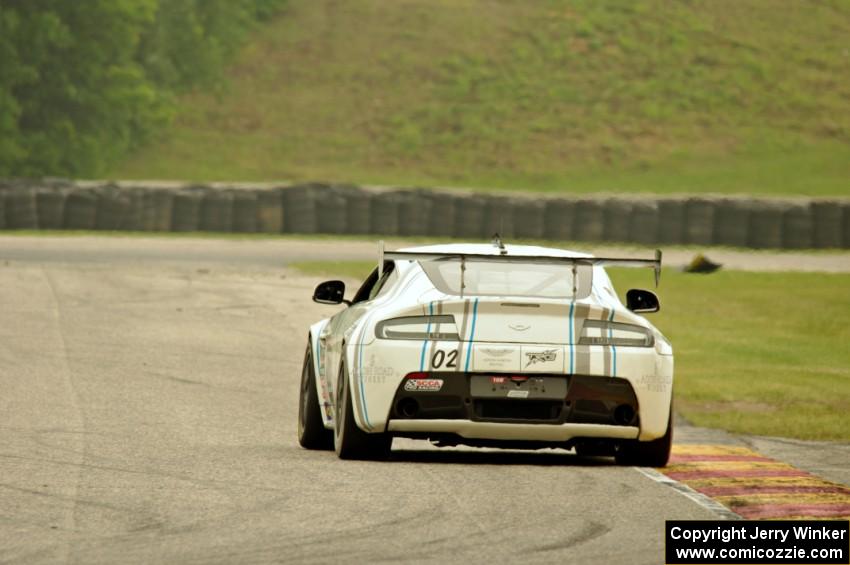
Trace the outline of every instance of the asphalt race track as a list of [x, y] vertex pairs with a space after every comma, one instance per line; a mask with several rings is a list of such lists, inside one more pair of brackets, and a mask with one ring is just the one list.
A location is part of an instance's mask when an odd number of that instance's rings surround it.
[[309, 301], [315, 280], [284, 269], [286, 259], [315, 257], [317, 253], [292, 240], [290, 255], [258, 245], [202, 240], [203, 253], [171, 239], [125, 239], [126, 251], [118, 239], [89, 238], [83, 246], [68, 238], [3, 238], [0, 244], [0, 562], [151, 563], [224, 563], [379, 561], [658, 563], [662, 560], [664, 519], [714, 519], [715, 513], [635, 469], [617, 467], [605, 460], [580, 460], [568, 451], [504, 452], [466, 449], [438, 450], [423, 442], [398, 441], [391, 462], [340, 462], [333, 453], [304, 451], [296, 443], [297, 395], [307, 324], [334, 311]]

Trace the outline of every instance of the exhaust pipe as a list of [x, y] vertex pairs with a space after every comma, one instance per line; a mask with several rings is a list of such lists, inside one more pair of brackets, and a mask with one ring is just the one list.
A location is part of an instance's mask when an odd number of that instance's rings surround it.
[[419, 404], [415, 399], [407, 397], [400, 400], [397, 406], [397, 410], [401, 416], [408, 419], [413, 418], [416, 416], [419, 410]]
[[631, 405], [625, 404], [621, 404], [614, 409], [613, 416], [614, 422], [619, 425], [628, 425], [632, 423], [635, 417], [635, 410]]

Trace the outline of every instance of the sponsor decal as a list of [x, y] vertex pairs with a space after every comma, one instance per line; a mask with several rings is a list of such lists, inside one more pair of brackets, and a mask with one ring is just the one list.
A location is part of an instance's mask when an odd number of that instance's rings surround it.
[[494, 384], [502, 384], [506, 382], [507, 381], [507, 377], [501, 376], [491, 376], [490, 378], [490, 382]]
[[444, 382], [442, 379], [410, 379], [405, 382], [404, 390], [410, 392], [436, 392], [441, 390]]
[[654, 374], [650, 375], [643, 375], [638, 379], [637, 386], [643, 388], [649, 392], [662, 393], [667, 392], [668, 389], [672, 380], [672, 377], [660, 374]]
[[516, 346], [482, 346], [476, 345], [474, 349], [474, 354], [473, 371], [495, 371], [499, 372], [516, 371], [521, 370], [522, 365], [520, 347]]
[[503, 357], [509, 355], [515, 351], [514, 349], [510, 348], [480, 348], [479, 350], [489, 356], [494, 357]]
[[539, 363], [554, 362], [557, 358], [558, 349], [551, 349], [549, 350], [534, 352], [526, 352], [527, 362], [526, 367]]
[[383, 384], [396, 375], [396, 371], [393, 367], [378, 365], [376, 357], [373, 353], [368, 360], [368, 364], [362, 368], [361, 378], [363, 382], [371, 384]]

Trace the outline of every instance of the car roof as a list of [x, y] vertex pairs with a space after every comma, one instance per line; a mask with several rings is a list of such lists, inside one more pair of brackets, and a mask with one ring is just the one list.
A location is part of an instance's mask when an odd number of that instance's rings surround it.
[[[410, 252], [445, 253], [461, 253], [500, 256], [500, 248], [494, 244], [454, 243], [450, 244], [440, 244], [399, 249], [399, 251]], [[507, 252], [507, 256], [570, 257], [593, 257], [589, 254], [568, 250], [540, 246], [520, 245], [507, 244], [503, 246]]]

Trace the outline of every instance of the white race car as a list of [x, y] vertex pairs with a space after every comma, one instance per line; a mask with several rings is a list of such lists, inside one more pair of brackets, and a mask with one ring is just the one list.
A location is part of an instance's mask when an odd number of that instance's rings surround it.
[[310, 449], [335, 449], [340, 458], [382, 458], [389, 453], [393, 437], [427, 439], [439, 446], [460, 444], [517, 448], [574, 447], [579, 455], [614, 455], [619, 463], [663, 467], [668, 461], [672, 438], [673, 351], [669, 341], [640, 314], [659, 310], [657, 295], [647, 290], [628, 290], [626, 307], [618, 299], [604, 265], [654, 267], [657, 285], [662, 253], [649, 260], [601, 258], [559, 249], [502, 244], [497, 238], [493, 244], [444, 244], [380, 253], [378, 264], [350, 301], [344, 299], [345, 283], [330, 280], [317, 286], [312, 300], [325, 304], [344, 304], [348, 307], [310, 327], [301, 381], [298, 432], [300, 445]]

